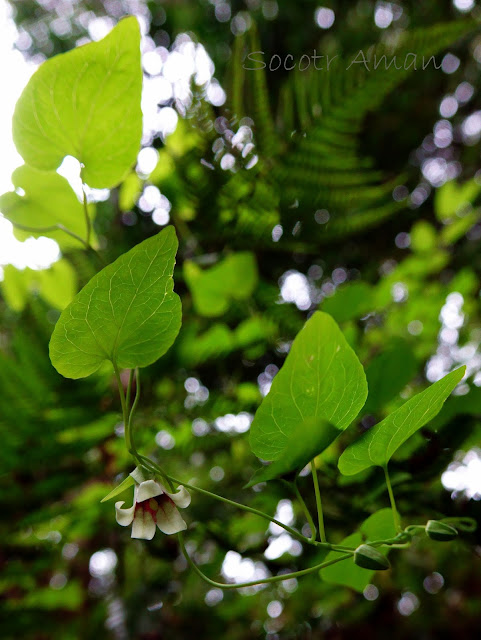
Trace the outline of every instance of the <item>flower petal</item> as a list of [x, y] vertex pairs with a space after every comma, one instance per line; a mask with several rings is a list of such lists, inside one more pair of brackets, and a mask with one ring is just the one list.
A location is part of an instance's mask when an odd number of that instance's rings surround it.
[[156, 529], [154, 520], [150, 512], [143, 509], [137, 509], [133, 522], [131, 537], [133, 538], [140, 539], [150, 540], [154, 537]]
[[135, 480], [137, 484], [140, 484], [145, 481], [149, 479], [146, 477], [143, 471], [140, 467], [136, 467], [133, 472], [130, 473], [130, 476]]
[[180, 515], [179, 511], [171, 499], [167, 495], [165, 498], [158, 499], [159, 505], [159, 509], [157, 513], [157, 526], [162, 532], [169, 535], [187, 529], [187, 525]]
[[163, 488], [159, 484], [152, 480], [147, 480], [136, 487], [135, 501], [138, 503], [163, 494], [164, 493]]
[[170, 493], [164, 490], [167, 495], [172, 499], [177, 506], [181, 508], [185, 508], [189, 506], [191, 502], [191, 495], [184, 486], [180, 486], [176, 493]]
[[129, 526], [134, 519], [135, 503], [132, 507], [124, 509], [120, 508], [126, 503], [124, 501], [120, 501], [115, 503], [116, 516], [116, 520], [119, 525], [124, 526]]

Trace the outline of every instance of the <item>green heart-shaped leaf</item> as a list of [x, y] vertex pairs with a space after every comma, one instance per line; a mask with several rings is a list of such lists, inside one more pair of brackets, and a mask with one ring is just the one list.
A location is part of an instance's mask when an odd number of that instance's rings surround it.
[[135, 162], [140, 145], [142, 126], [141, 99], [142, 73], [140, 63], [140, 30], [136, 18], [130, 17], [121, 21], [103, 40], [79, 47], [67, 53], [58, 55], [44, 62], [33, 75], [17, 102], [13, 119], [13, 136], [15, 145], [27, 164], [41, 170], [55, 170], [67, 155], [75, 157], [84, 165], [83, 180], [93, 188], [110, 188], [120, 183]]
[[106, 359], [121, 368], [147, 367], [165, 353], [175, 340], [181, 325], [181, 300], [173, 291], [173, 271], [178, 244], [174, 229], [171, 225], [155, 236], [144, 241], [106, 267], [90, 280], [60, 316], [50, 340], [50, 358], [57, 371], [66, 377], [75, 379], [85, 377], [96, 371]]
[[[345, 339], [338, 326], [331, 316], [317, 311], [306, 323], [295, 339], [284, 364], [274, 379], [270, 390], [257, 411], [250, 430], [250, 446], [255, 455], [266, 460], [280, 460], [296, 440], [296, 457], [303, 460], [305, 451], [312, 458], [329, 445], [357, 416], [366, 399], [367, 387], [364, 371], [356, 355]], [[317, 424], [321, 433], [313, 437], [311, 430]], [[334, 427], [326, 427], [327, 422]], [[312, 441], [318, 443], [314, 448]], [[311, 425], [307, 430], [305, 425]]]

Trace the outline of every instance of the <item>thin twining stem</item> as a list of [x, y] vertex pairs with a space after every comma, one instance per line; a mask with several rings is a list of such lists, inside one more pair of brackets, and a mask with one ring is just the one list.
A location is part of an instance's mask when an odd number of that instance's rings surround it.
[[[165, 474], [158, 465], [145, 456], [139, 455], [143, 466], [153, 473], [157, 473], [165, 477], [170, 481], [176, 484], [198, 492], [240, 509], [257, 515], [277, 525], [302, 542], [312, 544], [317, 547], [340, 552], [347, 553], [348, 557], [353, 555], [355, 549], [351, 547], [323, 542], [314, 541], [304, 536], [299, 532], [294, 529], [263, 512], [243, 504], [228, 499], [224, 497], [181, 480], [170, 475]], [[401, 532], [394, 538], [369, 542], [370, 545], [376, 547], [385, 545], [390, 546], [404, 545], [405, 543], [410, 542], [411, 537], [408, 531]]]
[[133, 418], [139, 402], [141, 389], [140, 388], [140, 374], [138, 368], [134, 370], [132, 369], [130, 373], [127, 394], [127, 408], [130, 404], [130, 400], [131, 392], [134, 376], [135, 376], [136, 386], [136, 391], [134, 400], [129, 412], [128, 419], [126, 427], [129, 432], [129, 436], [132, 448], [137, 456], [137, 450], [135, 444], [133, 432]]
[[236, 589], [278, 582], [291, 579], [296, 578], [313, 573], [343, 560], [350, 558], [353, 554], [347, 553], [342, 555], [337, 558], [327, 561], [321, 563], [308, 568], [294, 572], [269, 577], [262, 579], [242, 583], [228, 584], [218, 582], [211, 579], [203, 573], [201, 569], [197, 566], [188, 553], [184, 543], [183, 535], [180, 531], [178, 535], [180, 546], [183, 554], [191, 568], [206, 582], [210, 585], [222, 589]]
[[309, 526], [311, 530], [311, 535], [310, 542], [315, 542], [316, 538], [317, 531], [312, 517], [310, 512], [303, 498], [297, 485], [297, 476], [292, 486], [296, 495], [298, 501], [302, 508], [306, 518]]
[[296, 530], [265, 513], [249, 506], [233, 501], [191, 484], [182, 481], [170, 475], [166, 476], [176, 484], [184, 486], [189, 489], [193, 490], [245, 511], [259, 516], [277, 525], [285, 530], [297, 539], [304, 543], [309, 543], [319, 547], [331, 550], [348, 551], [352, 554], [354, 550], [353, 548], [327, 543], [314, 542]]
[[[151, 472], [159, 473], [172, 492], [173, 486], [170, 480], [162, 469], [147, 458], [138, 453], [133, 435], [133, 418], [140, 399], [141, 388], [140, 387], [140, 376], [139, 369], [131, 369], [130, 371], [126, 394], [124, 392], [120, 374], [118, 367], [114, 363], [114, 370], [117, 381], [122, 409], [126, 447], [138, 465], [145, 467]], [[136, 392], [133, 404], [129, 411], [134, 375], [136, 382]]]
[[174, 487], [171, 479], [166, 473], [158, 464], [154, 463], [147, 457], [141, 454], [137, 454], [138, 458], [139, 464], [149, 471], [151, 473], [155, 475], [160, 475], [162, 479], [168, 486], [173, 493]]
[[299, 532], [265, 513], [256, 509], [220, 496], [209, 491], [182, 481], [173, 477], [170, 474], [169, 477], [173, 482], [208, 496], [235, 507], [254, 514], [266, 519], [284, 529], [294, 537], [304, 542], [309, 540]]

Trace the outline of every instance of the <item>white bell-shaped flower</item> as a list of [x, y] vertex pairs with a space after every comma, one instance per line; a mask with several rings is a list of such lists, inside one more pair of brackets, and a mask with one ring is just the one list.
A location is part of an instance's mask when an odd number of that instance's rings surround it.
[[191, 497], [185, 487], [180, 487], [178, 491], [174, 493], [168, 492], [163, 485], [151, 479], [146, 479], [141, 470], [137, 467], [131, 475], [136, 482], [134, 493], [134, 502], [131, 508], [121, 508], [126, 502], [120, 501], [115, 504], [117, 522], [122, 526], [128, 526], [132, 524], [131, 538], [151, 540], [155, 536], [156, 526], [165, 534], [173, 534], [186, 529], [187, 525], [181, 516], [177, 507], [184, 508], [188, 507], [191, 501]]

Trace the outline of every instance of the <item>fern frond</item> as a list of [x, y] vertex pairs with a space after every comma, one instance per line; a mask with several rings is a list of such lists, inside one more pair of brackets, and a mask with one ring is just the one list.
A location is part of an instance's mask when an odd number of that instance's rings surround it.
[[[287, 125], [301, 127], [305, 135], [292, 142], [274, 171], [276, 181], [282, 184], [288, 201], [296, 192], [298, 200], [311, 203], [322, 200], [323, 206], [328, 207], [339, 203], [353, 186], [352, 196], [356, 198], [359, 206], [372, 207], [372, 201], [390, 190], [380, 185], [380, 192], [370, 188], [361, 189], [361, 185], [374, 185], [380, 182], [379, 174], [366, 171], [363, 180], [359, 179], [355, 184], [349, 184], [349, 176], [345, 174], [355, 167], [366, 166], [358, 153], [358, 135], [367, 114], [380, 106], [385, 97], [411, 74], [415, 72], [414, 65], [403, 63], [410, 52], [416, 52], [419, 68], [423, 60], [438, 53], [460, 37], [473, 30], [476, 25], [473, 21], [460, 21], [402, 33], [395, 44], [388, 45], [383, 43], [371, 48], [368, 58], [371, 63], [369, 72], [363, 64], [350, 64], [357, 56], [351, 56], [346, 63], [348, 67], [337, 74], [334, 69], [322, 72], [311, 69], [306, 72], [296, 72], [283, 91], [284, 98], [291, 93], [288, 103], [294, 106], [294, 112], [287, 115]], [[401, 70], [388, 65], [395, 55], [397, 66], [402, 62]], [[341, 199], [332, 188], [336, 184], [342, 191]], [[332, 169], [336, 169], [339, 173], [335, 178]], [[290, 133], [284, 123], [284, 134]]]
[[279, 148], [280, 139], [275, 129], [275, 123], [271, 108], [265, 70], [261, 69], [254, 71], [246, 71], [245, 64], [246, 56], [251, 52], [260, 51], [260, 42], [256, 26], [254, 22], [251, 29], [245, 34], [236, 37], [232, 60], [230, 67], [230, 82], [231, 96], [229, 107], [234, 117], [239, 120], [246, 115], [250, 116], [255, 122], [255, 137], [258, 150], [267, 158], [274, 156]]
[[[405, 206], [392, 200], [392, 190], [404, 177], [388, 178], [383, 172], [375, 168], [372, 159], [359, 156], [359, 137], [366, 115], [379, 108], [386, 96], [416, 71], [408, 54], [415, 52], [417, 56], [417, 71], [435, 55], [460, 38], [476, 29], [478, 24], [470, 19], [399, 33], [388, 43], [382, 43], [365, 50], [371, 65], [370, 71], [360, 64], [348, 65], [357, 55], [349, 57], [341, 69], [333, 65], [329, 71], [294, 71], [280, 91], [276, 133], [270, 111], [264, 70], [248, 71], [242, 75], [243, 101], [240, 95], [240, 74], [247, 45], [251, 51], [260, 51], [256, 28], [236, 49], [232, 72], [237, 83], [234, 99], [255, 122], [256, 140], [261, 157], [258, 173], [245, 176], [245, 180], [265, 181], [278, 196], [281, 218], [290, 224], [294, 219], [302, 222], [304, 231], [329, 236], [353, 233], [381, 222]], [[235, 219], [235, 193], [229, 181], [223, 191], [222, 205], [229, 201], [229, 218]], [[328, 209], [332, 217], [328, 226], [315, 224], [313, 213], [320, 208]], [[256, 194], [264, 190], [251, 190], [250, 204], [254, 216], [261, 211], [266, 202], [256, 201]], [[238, 215], [245, 219], [246, 190], [238, 206]], [[395, 57], [400, 69], [388, 64]], [[235, 175], [234, 182], [239, 183], [239, 177]], [[258, 231], [264, 226], [257, 224]]]

